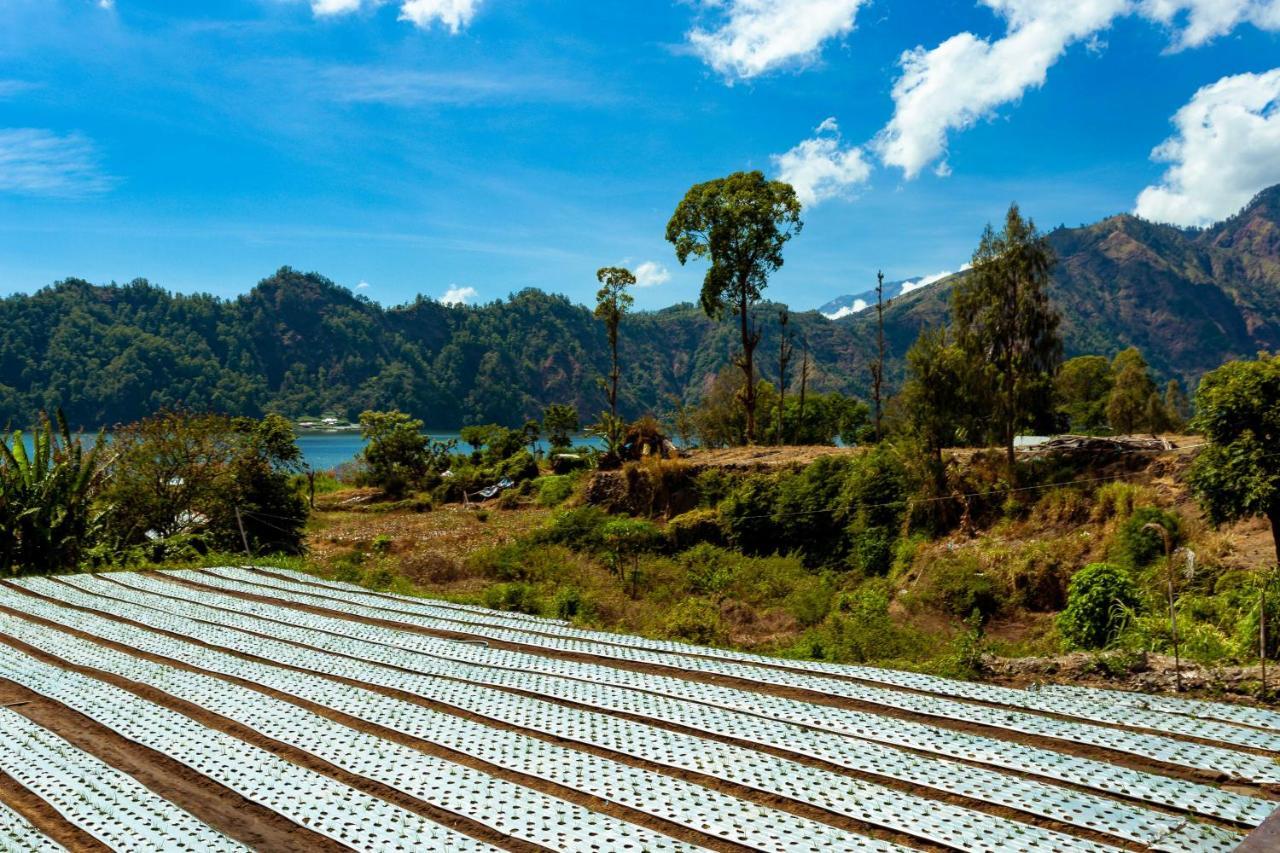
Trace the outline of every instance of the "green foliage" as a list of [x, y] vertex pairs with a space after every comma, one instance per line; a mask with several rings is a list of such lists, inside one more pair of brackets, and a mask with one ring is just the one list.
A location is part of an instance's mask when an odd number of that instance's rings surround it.
[[561, 544], [576, 550], [590, 552], [598, 551], [603, 548], [604, 543], [603, 526], [608, 523], [610, 516], [596, 507], [585, 506], [559, 511], [547, 525], [535, 534], [535, 541]]
[[[1112, 367], [1114, 377], [1113, 384], [1106, 406], [1107, 419], [1112, 429], [1118, 433], [1132, 433], [1140, 429], [1155, 431], [1150, 415], [1155, 414], [1158, 420], [1162, 418], [1162, 412], [1148, 413], [1148, 403], [1156, 392], [1156, 386], [1150, 375], [1146, 361], [1137, 348], [1132, 347], [1117, 354]], [[1157, 395], [1156, 402], [1157, 408], [1162, 408]]]
[[728, 313], [736, 315], [740, 328], [741, 352], [736, 361], [744, 376], [741, 399], [746, 417], [745, 442], [755, 442], [756, 381], [753, 356], [761, 337], [749, 315], [767, 285], [768, 276], [783, 265], [782, 247], [804, 227], [800, 217], [801, 206], [791, 185], [766, 179], [761, 171], [737, 173], [693, 186], [679, 203], [666, 228], [666, 239], [674, 245], [677, 258], [683, 266], [691, 256], [709, 261], [700, 296], [700, 304], [709, 318], [720, 319]]
[[577, 409], [571, 405], [558, 403], [547, 406], [544, 411], [542, 425], [544, 431], [553, 450], [568, 448], [571, 446], [571, 435], [581, 427]]
[[58, 412], [54, 420], [42, 413], [33, 434], [33, 451], [28, 453], [20, 430], [7, 439], [0, 437], [0, 577], [75, 568], [94, 541], [91, 505], [100, 487], [97, 459], [101, 446], [101, 438], [86, 452], [80, 437], [72, 436], [62, 413]]
[[967, 618], [976, 612], [984, 619], [988, 618], [998, 612], [1002, 603], [997, 582], [983, 567], [974, 554], [966, 552], [954, 555], [947, 559], [939, 559], [930, 565], [923, 596], [925, 601], [940, 610], [958, 617]]
[[1147, 524], [1159, 524], [1169, 533], [1171, 548], [1176, 548], [1180, 542], [1181, 526], [1178, 516], [1155, 507], [1138, 507], [1118, 528], [1115, 541], [1116, 556], [1124, 565], [1134, 568], [1142, 568], [1165, 556], [1164, 539], [1158, 530], [1145, 529]]
[[629, 586], [632, 598], [638, 595], [640, 578], [640, 554], [659, 548], [664, 540], [662, 533], [653, 523], [646, 520], [621, 517], [609, 520], [599, 530], [606, 559], [612, 573]]
[[413, 488], [421, 487], [436, 463], [441, 460], [446, 451], [442, 448], [434, 448], [431, 439], [422, 432], [424, 422], [412, 418], [401, 411], [365, 411], [360, 416], [361, 434], [368, 442], [362, 454], [366, 465], [365, 481], [379, 487], [393, 497], [400, 497]]
[[597, 270], [597, 280], [602, 286], [598, 292], [594, 316], [604, 324], [607, 330], [611, 357], [610, 372], [608, 382], [609, 413], [612, 419], [617, 419], [618, 380], [620, 374], [618, 354], [618, 332], [622, 317], [633, 306], [634, 300], [626, 289], [636, 284], [635, 276], [628, 270], [620, 267], [607, 267]]
[[676, 604], [664, 621], [664, 630], [667, 635], [680, 640], [701, 645], [724, 645], [727, 641], [727, 633], [717, 607], [709, 601], [699, 598], [687, 598]]
[[971, 364], [963, 350], [950, 341], [946, 327], [923, 330], [906, 355], [907, 378], [899, 395], [893, 403], [893, 414], [904, 423], [905, 432], [916, 440], [924, 451], [940, 462], [943, 448], [962, 445], [977, 431], [972, 412], [973, 378]]
[[777, 478], [767, 475], [752, 475], [742, 479], [719, 505], [718, 509], [728, 539], [734, 546], [747, 553], [754, 554], [775, 552], [780, 544], [774, 512], [779, 490]]
[[243, 552], [241, 524], [253, 553], [300, 553], [308, 506], [291, 482], [302, 464], [290, 423], [272, 414], [261, 420], [167, 412], [115, 431], [102, 497], [105, 542], [118, 552], [141, 544], [200, 534], [206, 536], [212, 549]]
[[675, 550], [681, 551], [702, 543], [721, 544], [723, 537], [720, 515], [716, 509], [696, 509], [676, 516], [669, 521], [666, 527], [667, 536]]
[[569, 475], [548, 475], [539, 478], [535, 481], [537, 485], [537, 501], [540, 506], [547, 507], [554, 507], [558, 506], [571, 497], [576, 487], [577, 479]]
[[1070, 582], [1067, 605], [1058, 618], [1059, 631], [1068, 646], [1083, 649], [1103, 648], [1111, 644], [1123, 629], [1130, 613], [1139, 609], [1140, 599], [1136, 587], [1123, 569], [1108, 563], [1094, 563], [1077, 572]]
[[834, 607], [818, 626], [805, 634], [793, 651], [804, 656], [841, 662], [859, 663], [909, 658], [922, 648], [921, 638], [902, 626], [889, 613], [893, 593], [890, 584], [880, 577], [865, 581], [851, 592], [837, 596]]
[[513, 582], [493, 585], [484, 591], [483, 604], [491, 609], [537, 615], [543, 611], [543, 605], [535, 590], [531, 585], [521, 582]]
[[1047, 289], [1055, 255], [1044, 236], [1039, 233], [1030, 219], [1024, 220], [1016, 204], [1010, 206], [1002, 232], [997, 233], [988, 225], [973, 256], [972, 268], [952, 289], [952, 317], [957, 343], [976, 370], [975, 387], [979, 389], [971, 405], [986, 404], [990, 411], [991, 437], [1005, 448], [1011, 477], [1014, 464], [1013, 441], [1020, 428], [1042, 426], [1053, 418], [1051, 384], [1061, 361], [1060, 315], [1050, 302]]
[[1102, 431], [1108, 428], [1107, 407], [1114, 382], [1112, 366], [1105, 357], [1097, 355], [1087, 355], [1070, 359], [1064, 363], [1055, 381], [1055, 390], [1059, 403], [1058, 410], [1068, 429], [1072, 432], [1090, 434]]
[[839, 500], [846, 513], [852, 567], [867, 575], [881, 575], [887, 573], [892, 563], [893, 547], [903, 526], [909, 489], [905, 468], [894, 452], [883, 444], [858, 458], [843, 485]]
[[1280, 563], [1280, 437], [1280, 357], [1263, 353], [1254, 361], [1232, 361], [1204, 376], [1198, 390], [1193, 428], [1206, 436], [1209, 445], [1201, 449], [1189, 471], [1189, 480], [1202, 506], [1215, 524], [1253, 517], [1266, 517], [1271, 525], [1276, 556]]
[[526, 435], [521, 431], [511, 429], [495, 424], [464, 426], [459, 434], [462, 441], [472, 446], [477, 456], [473, 461], [477, 463], [491, 465], [501, 462], [522, 451], [526, 442]]

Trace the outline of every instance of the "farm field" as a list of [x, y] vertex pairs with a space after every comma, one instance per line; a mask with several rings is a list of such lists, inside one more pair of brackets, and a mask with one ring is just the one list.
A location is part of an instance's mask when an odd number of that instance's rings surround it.
[[560, 621], [377, 592], [281, 569], [230, 568], [29, 578], [0, 585], [0, 850], [690, 850], [1231, 851], [1272, 813], [1280, 796], [1280, 713], [1256, 707], [1065, 686], [1021, 690], [877, 668], [782, 659], [579, 629]]

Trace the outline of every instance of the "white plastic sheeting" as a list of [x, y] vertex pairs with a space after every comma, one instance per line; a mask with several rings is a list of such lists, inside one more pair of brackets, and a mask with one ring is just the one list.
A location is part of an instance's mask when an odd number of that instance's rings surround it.
[[[321, 834], [354, 848], [393, 851], [430, 848], [469, 851], [492, 850], [492, 847], [315, 772], [310, 771], [238, 739], [201, 725], [191, 718], [146, 701], [132, 693], [86, 676], [38, 661], [5, 644], [0, 644], [0, 675], [76, 710], [131, 740], [162, 753], [251, 800]], [[0, 616], [0, 632], [28, 623], [5, 616]]]
[[45, 835], [24, 817], [0, 801], [0, 849], [12, 853], [66, 853], [65, 848]]
[[[784, 813], [760, 808], [698, 786], [440, 713], [364, 690], [308, 675], [254, 663], [87, 614], [14, 596], [0, 598], [7, 605], [155, 654], [170, 655], [190, 665], [243, 678], [475, 756], [495, 764], [539, 776], [761, 849], [801, 850], [812, 846], [812, 839], [832, 836], [830, 828]], [[654, 762], [724, 778], [964, 850], [1103, 849], [1063, 835], [884, 790], [833, 773], [743, 749], [480, 687], [441, 682], [443, 689], [430, 697], [510, 723], [629, 754]], [[1174, 836], [1185, 821], [1147, 813], [1153, 824], [1141, 837], [1145, 842]], [[885, 849], [882, 843], [835, 832], [835, 846], [845, 849]], [[382, 681], [403, 690], [412, 686], [391, 672]], [[360, 669], [347, 665], [343, 673], [361, 675]], [[68, 645], [48, 636], [63, 651]], [[1223, 841], [1235, 840], [1229, 833], [1220, 833]], [[1230, 849], [1221, 844], [1201, 849]]]
[[14, 711], [0, 708], [0, 738], [6, 747], [0, 751], [0, 769], [49, 804], [68, 821], [109, 846], [142, 851], [243, 851], [249, 849], [232, 841], [126, 775], [62, 739]]
[[698, 850], [654, 832], [483, 773], [359, 731], [277, 699], [208, 675], [169, 667], [111, 649], [38, 624], [3, 617], [0, 630], [76, 665], [92, 667], [137, 681], [242, 724], [267, 737], [295, 747], [352, 772], [516, 838], [558, 850], [624, 850]]
[[[745, 653], [582, 629], [548, 620], [530, 623], [526, 616], [476, 608], [465, 614], [450, 610], [446, 603], [376, 592], [284, 570], [258, 570], [230, 567], [205, 571], [177, 573], [192, 581], [206, 583], [209, 575], [250, 582], [260, 586], [324, 597], [328, 602], [314, 601], [315, 605], [342, 608], [355, 603], [403, 614], [458, 620], [460, 624], [482, 627], [516, 627], [556, 637], [578, 639], [615, 646], [805, 671], [897, 686], [925, 692], [1176, 734], [1204, 737], [1253, 748], [1280, 751], [1280, 736], [1238, 729], [1234, 726], [1193, 725], [1178, 717], [1231, 723], [1280, 732], [1280, 713], [1230, 704], [1073, 687], [1050, 687], [1040, 691], [1021, 690], [880, 668], [813, 661], [783, 660]], [[293, 574], [295, 581], [282, 579]]]
[[[76, 585], [99, 586], [123, 597], [164, 607], [166, 611], [99, 600], [47, 581], [25, 582], [75, 604], [103, 607], [120, 616], [181, 633], [193, 618], [212, 617], [281, 638], [279, 642], [202, 625], [201, 639], [294, 666], [405, 690], [477, 713], [561, 736], [573, 737], [674, 766], [695, 769], [857, 817], [867, 808], [848, 780], [822, 770], [811, 780], [812, 770], [762, 754], [656, 730], [640, 733], [629, 723], [631, 738], [614, 731], [609, 742], [591, 741], [581, 733], [602, 731], [599, 719], [565, 719], [569, 709], [487, 691], [475, 685], [481, 683], [555, 697], [606, 710], [640, 716], [777, 747], [859, 771], [881, 775], [1017, 809], [1163, 849], [1230, 849], [1239, 839], [1231, 833], [1099, 797], [948, 762], [940, 762], [798, 726], [709, 706], [696, 697], [726, 691], [712, 685], [669, 679], [695, 698], [679, 702], [659, 693], [613, 688], [594, 683], [589, 672], [584, 681], [535, 675], [517, 667], [529, 655], [491, 650], [355, 623], [344, 623], [354, 635], [375, 631], [395, 642], [395, 646], [291, 627], [187, 602], [128, 591], [98, 579], [76, 578]], [[1138, 784], [1146, 797], [1164, 803], [1190, 795], [1197, 807], [1250, 824], [1260, 821], [1271, 809], [1270, 803], [1158, 776], [1137, 773], [1047, 752], [1047, 757], [1119, 773], [1116, 785]], [[471, 655], [505, 656], [514, 668], [498, 671], [442, 661], [410, 650], [420, 642]], [[968, 735], [906, 723], [940, 741], [974, 739]], [[234, 599], [231, 603], [270, 614], [282, 608]], [[474, 682], [459, 684], [406, 674], [406, 670]], [[854, 713], [779, 699], [812, 712]], [[638, 681], [667, 679], [632, 672], [609, 670]], [[534, 661], [571, 668], [585, 665], [535, 657]], [[888, 718], [856, 715], [891, 727], [902, 722]], [[332, 652], [329, 656], [280, 641], [292, 641]], [[954, 843], [972, 845], [983, 842], [955, 837]], [[933, 841], [945, 838], [945, 828], [929, 836]], [[332, 620], [299, 613], [307, 619]], [[948, 822], [962, 828], [964, 820]]]
[[[718, 688], [681, 679], [661, 677], [545, 656], [489, 649], [334, 617], [311, 614], [293, 608], [250, 601], [210, 590], [200, 595], [205, 604], [183, 611], [186, 616], [271, 634], [272, 622], [328, 632], [312, 635], [312, 643], [320, 646], [329, 634], [383, 644], [383, 649], [368, 648], [354, 655], [403, 666], [402, 652], [413, 651], [438, 657], [498, 665], [521, 671], [544, 671], [597, 684], [617, 684], [658, 691], [666, 695], [689, 695], [698, 702]], [[830, 691], [869, 703], [941, 718], [958, 719], [1000, 729], [1039, 734], [1061, 740], [1083, 742], [1215, 773], [1224, 772], [1257, 782], [1280, 777], [1280, 767], [1269, 758], [1228, 749], [1029, 714], [854, 683], [816, 679], [843, 689]], [[171, 608], [186, 606], [189, 602], [175, 597], [183, 588], [161, 579], [119, 574], [114, 582], [85, 577], [73, 579], [79, 587], [101, 591], [105, 595]], [[761, 705], [777, 698], [751, 691], [738, 691], [740, 700]], [[574, 651], [561, 646], [574, 642], [532, 637], [536, 644], [551, 650]], [[791, 686], [806, 686], [809, 677], [801, 673], [777, 672]], [[810, 705], [814, 713], [837, 719], [852, 712]], [[1056, 775], [1060, 760], [1039, 771], [1033, 767], [1019, 768], [1038, 775]], [[1198, 811], [1203, 805], [1199, 798], [1175, 800], [1179, 807]], [[502, 638], [520, 642], [518, 632], [502, 631]], [[950, 732], [941, 739], [952, 743], [960, 733]], [[715, 670], [719, 662], [693, 659]], [[722, 674], [731, 675], [734, 665], [725, 663]], [[808, 690], [821, 691], [824, 685], [807, 684]], [[874, 721], [884, 720], [878, 715], [863, 715]]]

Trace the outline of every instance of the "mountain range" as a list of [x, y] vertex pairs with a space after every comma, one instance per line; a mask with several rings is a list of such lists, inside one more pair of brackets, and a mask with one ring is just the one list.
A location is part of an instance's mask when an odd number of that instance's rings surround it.
[[[313, 273], [304, 274], [285, 267], [236, 299], [174, 294], [144, 281], [103, 286], [74, 279], [0, 300], [0, 423], [27, 423], [36, 409], [62, 406], [74, 423], [90, 427], [128, 421], [169, 406], [253, 414], [269, 411], [354, 415], [365, 408], [402, 408], [438, 427], [477, 422], [518, 423], [553, 402], [573, 402], [585, 416], [606, 408], [600, 379], [608, 370], [605, 332], [586, 307], [532, 288], [482, 306], [450, 306], [425, 298], [386, 309]], [[1236, 216], [1204, 230], [1187, 230], [1120, 215], [1078, 228], [1058, 228], [1047, 235], [1058, 257], [1049, 292], [1060, 311], [1066, 354], [1112, 354], [1131, 345], [1140, 348], [1159, 377], [1194, 385], [1203, 373], [1228, 359], [1280, 348], [1280, 185], [1261, 193]], [[711, 322], [696, 306], [687, 303], [626, 316], [621, 330], [622, 380], [620, 408], [627, 415], [666, 410], [674, 400], [695, 400], [730, 360], [737, 336], [732, 324]], [[861, 294], [791, 315], [791, 330], [806, 343], [813, 363], [810, 388], [865, 394], [875, 339], [875, 312], [853, 311]], [[891, 386], [901, 380], [902, 356], [923, 327], [946, 323], [949, 294], [961, 274], [895, 282], [885, 318]], [[764, 334], [758, 356], [763, 377], [776, 380], [779, 304], [765, 303], [756, 312]]]

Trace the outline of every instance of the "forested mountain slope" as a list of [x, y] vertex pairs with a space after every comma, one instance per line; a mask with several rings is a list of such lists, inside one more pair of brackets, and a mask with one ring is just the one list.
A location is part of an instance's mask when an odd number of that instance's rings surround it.
[[[605, 332], [587, 308], [533, 289], [480, 307], [447, 306], [425, 298], [387, 309], [317, 276], [284, 268], [235, 300], [173, 294], [143, 281], [100, 287], [76, 280], [0, 300], [0, 422], [25, 423], [35, 409], [62, 406], [74, 423], [94, 427], [132, 420], [161, 408], [181, 406], [254, 414], [265, 411], [355, 414], [365, 408], [403, 408], [440, 427], [480, 421], [517, 423], [552, 402], [573, 402], [586, 415], [606, 407], [598, 379], [608, 371]], [[1207, 230], [1192, 232], [1120, 215], [1086, 227], [1056, 229], [1049, 238], [1059, 256], [1051, 293], [1062, 314], [1067, 354], [1112, 353], [1131, 345], [1140, 347], [1157, 373], [1189, 383], [1227, 358], [1280, 348], [1280, 193], [1280, 186], [1262, 193], [1240, 214]], [[731, 324], [714, 324], [691, 304], [627, 316], [622, 328], [623, 385], [620, 404], [626, 415], [667, 409], [674, 398], [696, 399], [715, 372], [728, 364], [737, 336]], [[792, 315], [793, 332], [807, 340], [814, 363], [811, 388], [861, 393], [869, 383], [868, 360], [874, 349], [874, 311], [832, 321], [812, 310]], [[900, 377], [901, 357], [922, 326], [944, 322], [952, 278], [895, 299], [887, 314], [891, 381]], [[757, 313], [766, 334], [757, 356], [765, 378], [776, 377], [778, 305], [766, 304]], [[799, 352], [791, 379], [798, 382]]]

